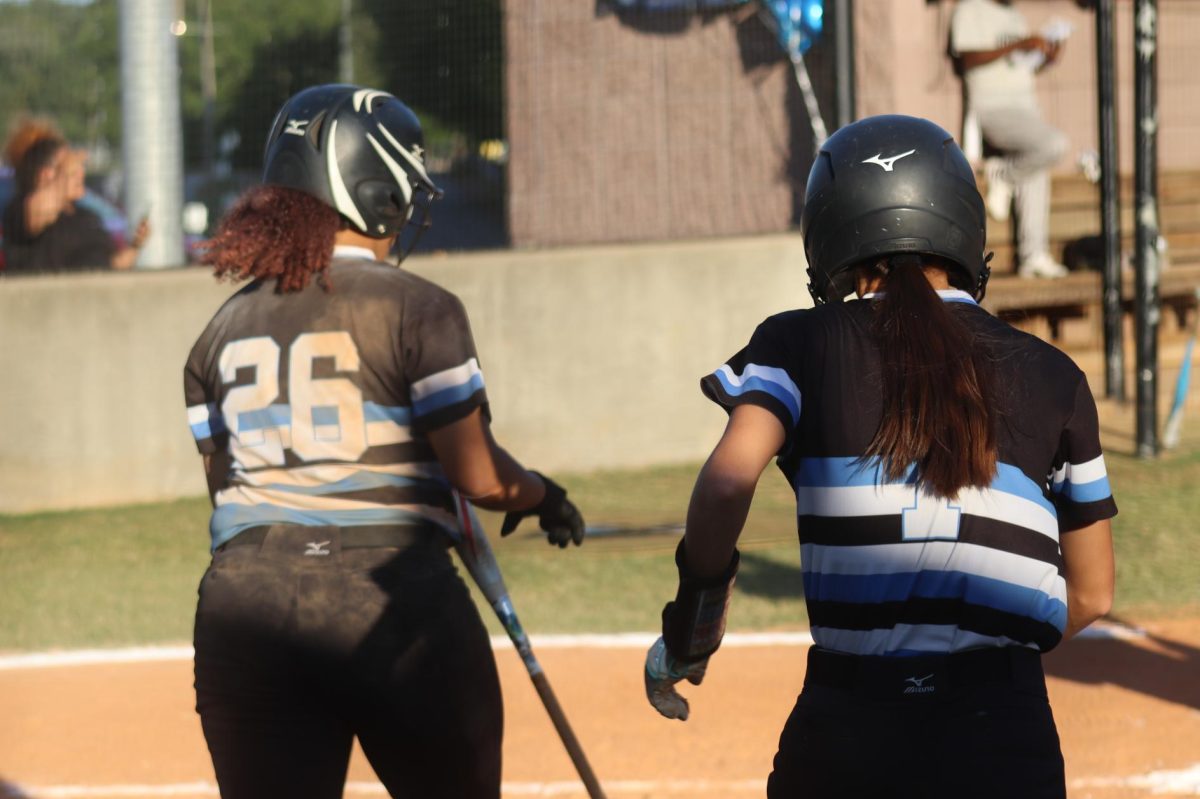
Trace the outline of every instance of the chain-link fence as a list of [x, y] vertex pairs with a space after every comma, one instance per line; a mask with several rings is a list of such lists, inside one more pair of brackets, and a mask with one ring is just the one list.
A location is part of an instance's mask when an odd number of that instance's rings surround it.
[[[788, 230], [798, 220], [804, 181], [820, 131], [836, 127], [833, 0], [382, 0], [139, 0], [167, 4], [178, 60], [184, 207], [188, 233], [203, 237], [242, 189], [258, 179], [264, 138], [275, 111], [290, 94], [311, 83], [347, 81], [389, 90], [414, 108], [424, 123], [430, 167], [447, 191], [419, 248], [425, 251], [673, 239]], [[89, 151], [88, 184], [119, 204], [123, 193], [120, 13], [136, 5], [128, 0], [0, 0], [0, 130], [7, 131], [25, 114], [53, 119], [70, 141]], [[954, 7], [951, 0], [854, 0], [859, 65], [884, 42], [890, 67], [865, 69], [858, 76], [859, 112], [899, 111], [932, 116], [956, 131], [958, 90], [941, 82], [922, 101], [904, 94], [931, 72], [948, 73], [944, 40], [897, 51], [911, 36], [891, 30], [922, 31]], [[1179, 105], [1180, 82], [1194, 88], [1189, 54], [1200, 37], [1200, 2], [1161, 0], [1161, 52], [1166, 159], [1179, 161], [1174, 144], [1199, 130], [1195, 103]], [[1090, 87], [1062, 83], [1075, 117], [1091, 125]], [[1031, 13], [1050, 7], [1090, 20], [1073, 2], [1023, 3]], [[1129, 31], [1132, 4], [1118, 3], [1122, 31]]]
[[[502, 40], [500, 0], [254, 0], [161, 0], [172, 6], [170, 30], [177, 44], [185, 202], [204, 204], [203, 215], [192, 204], [189, 226], [196, 235], [209, 231], [239, 192], [258, 179], [265, 137], [276, 110], [289, 95], [309, 84], [343, 81], [386, 88], [415, 108], [424, 123], [430, 167], [455, 188], [444, 212], [470, 217], [459, 240], [447, 238], [451, 225], [436, 225], [423, 242], [423, 248], [501, 246], [507, 241], [503, 219]], [[113, 0], [0, 0], [0, 127], [6, 134], [31, 114], [53, 121], [71, 143], [88, 151], [88, 185], [117, 204], [123, 197], [119, 14], [129, 5]]]

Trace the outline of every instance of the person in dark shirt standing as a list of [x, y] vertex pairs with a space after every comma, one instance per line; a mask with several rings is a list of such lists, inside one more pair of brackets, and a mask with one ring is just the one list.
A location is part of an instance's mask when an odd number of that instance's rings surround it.
[[9, 140], [4, 154], [14, 169], [16, 192], [2, 213], [4, 274], [69, 271], [99, 268], [130, 269], [150, 231], [145, 219], [135, 231], [129, 246], [118, 248], [98, 215], [77, 203], [84, 195], [84, 154], [73, 149], [51, 124], [32, 120], [20, 124]]

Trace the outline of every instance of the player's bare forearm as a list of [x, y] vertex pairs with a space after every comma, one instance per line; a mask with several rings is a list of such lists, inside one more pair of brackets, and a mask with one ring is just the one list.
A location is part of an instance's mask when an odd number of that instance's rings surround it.
[[1067, 625], [1063, 638], [1068, 639], [1110, 611], [1114, 595], [1115, 571], [1110, 521], [1104, 520], [1081, 528], [1062, 533], [1060, 537], [1067, 591]]
[[785, 437], [783, 426], [772, 413], [753, 404], [736, 407], [731, 415], [724, 434], [698, 476], [689, 505], [685, 543], [688, 570], [698, 579], [713, 577], [726, 570], [738, 538], [744, 526], [759, 478], [763, 470], [783, 444]]
[[444, 427], [428, 432], [428, 438], [449, 481], [460, 493], [478, 507], [490, 510], [520, 510], [536, 506], [544, 497], [545, 487], [541, 480], [526, 469], [494, 440], [490, 428], [481, 411], [477, 409], [469, 415]]

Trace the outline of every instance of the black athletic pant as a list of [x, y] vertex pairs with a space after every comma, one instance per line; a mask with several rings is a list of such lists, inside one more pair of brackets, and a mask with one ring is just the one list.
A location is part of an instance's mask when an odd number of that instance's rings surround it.
[[812, 648], [804, 688], [782, 732], [767, 790], [769, 799], [877, 799], [1065, 799], [1064, 760], [1049, 703], [1039, 653], [1023, 648], [979, 650], [942, 658], [857, 658]]
[[341, 548], [353, 540], [352, 529], [271, 526], [259, 544], [231, 546], [217, 552], [200, 585], [195, 630], [197, 707], [223, 799], [332, 799], [342, 796], [353, 736], [357, 738], [376, 773], [393, 797], [500, 797], [502, 706], [497, 672], [485, 627], [443, 544], [435, 540], [403, 548]]

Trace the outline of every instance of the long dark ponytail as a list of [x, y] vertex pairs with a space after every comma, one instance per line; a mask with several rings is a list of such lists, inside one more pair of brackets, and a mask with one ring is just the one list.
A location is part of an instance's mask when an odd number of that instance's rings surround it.
[[[878, 457], [885, 480], [900, 481], [915, 464], [917, 483], [926, 491], [940, 498], [954, 498], [963, 488], [989, 486], [997, 472], [997, 441], [992, 366], [987, 349], [938, 295], [924, 274], [920, 256], [897, 256], [874, 267], [883, 278], [882, 297], [873, 303], [873, 331], [881, 356], [883, 412], [881, 422], [863, 457]], [[937, 262], [955, 279], [957, 270], [950, 265]]]

